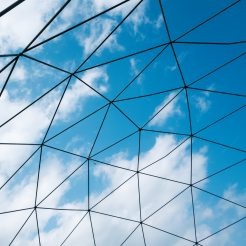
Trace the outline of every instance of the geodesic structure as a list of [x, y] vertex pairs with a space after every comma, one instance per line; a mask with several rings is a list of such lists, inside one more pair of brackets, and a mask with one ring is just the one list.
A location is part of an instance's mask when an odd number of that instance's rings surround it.
[[[16, 39], [16, 48], [10, 47], [0, 54], [1, 63], [0, 136], [1, 169], [0, 202], [1, 245], [202, 245], [237, 245], [244, 242], [246, 208], [245, 181], [245, 110], [246, 90], [244, 69], [245, 53], [242, 26], [244, 1], [192, 4], [188, 1], [126, 1], [92, 2], [70, 0], [54, 2], [55, 9], [47, 14], [45, 25], [35, 31], [33, 36], [24, 46]], [[18, 9], [23, 8], [21, 13], [28, 16], [28, 1], [22, 0], [11, 3], [0, 11], [0, 22], [18, 15]], [[2, 51], [11, 40], [2, 39]]]

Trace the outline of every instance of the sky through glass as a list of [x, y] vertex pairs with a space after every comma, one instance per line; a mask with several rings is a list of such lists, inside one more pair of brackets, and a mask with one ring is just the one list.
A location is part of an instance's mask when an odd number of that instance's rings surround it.
[[102, 245], [151, 246], [166, 245], [183, 246], [242, 245], [246, 243], [246, 183], [245, 179], [246, 135], [245, 32], [244, 27], [246, 1], [136, 0], [121, 1], [85, 0], [18, 0], [2, 0], [0, 4], [0, 245]]

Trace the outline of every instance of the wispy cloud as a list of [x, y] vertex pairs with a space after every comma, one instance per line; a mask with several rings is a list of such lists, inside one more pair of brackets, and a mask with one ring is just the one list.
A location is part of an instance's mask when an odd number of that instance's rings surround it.
[[[212, 101], [208, 98], [210, 97], [210, 93], [206, 91], [202, 92], [200, 96], [196, 95], [193, 96], [195, 103], [195, 107], [202, 113], [206, 113], [210, 108], [212, 104]], [[208, 90], [213, 90], [214, 88], [213, 84], [212, 86], [208, 87]]]
[[[170, 65], [168, 65], [165, 69], [170, 71], [173, 72], [176, 70], [177, 70], [178, 66], [176, 62], [174, 64]], [[179, 63], [182, 63], [187, 55], [189, 53], [185, 52], [182, 52], [182, 53], [178, 55], [178, 59]]]
[[211, 101], [210, 101], [205, 97], [195, 97], [196, 103], [196, 107], [203, 113], [207, 112], [209, 109], [211, 105]]
[[178, 97], [174, 98], [177, 93], [170, 93], [162, 102], [161, 104], [156, 107], [151, 117], [155, 117], [150, 121], [149, 125], [152, 126], [157, 126], [164, 125], [167, 121], [167, 120], [176, 115], [180, 115], [181, 113], [180, 106], [179, 108], [178, 101]]

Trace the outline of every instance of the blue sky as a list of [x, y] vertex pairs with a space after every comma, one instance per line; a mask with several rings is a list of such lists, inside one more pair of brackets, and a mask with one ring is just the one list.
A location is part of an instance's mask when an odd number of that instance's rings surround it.
[[[0, 174], [0, 240], [3, 245], [80, 245], [137, 245], [204, 245], [238, 245], [244, 242], [246, 206], [245, 159], [245, 105], [246, 101], [245, 68], [245, 34], [243, 30], [245, 1], [138, 1], [96, 1], [72, 0], [40, 35], [36, 35], [66, 2], [61, 0], [49, 1], [27, 0], [0, 18]], [[15, 1], [3, 1], [0, 12]], [[35, 36], [35, 40], [28, 46]]]

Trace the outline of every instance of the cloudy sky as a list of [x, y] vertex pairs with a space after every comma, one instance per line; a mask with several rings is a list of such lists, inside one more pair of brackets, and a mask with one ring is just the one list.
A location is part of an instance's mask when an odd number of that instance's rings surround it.
[[122, 1], [116, 0], [29, 0], [23, 1], [9, 12], [5, 12], [16, 0], [1, 0], [0, 7], [0, 245], [50, 246], [57, 245], [100, 245], [153, 246], [164, 245], [184, 246], [241, 245], [246, 244], [246, 194], [245, 167], [246, 151], [245, 136], [246, 111], [245, 34], [241, 28], [246, 19], [244, 12], [245, 1], [135, 0]]

